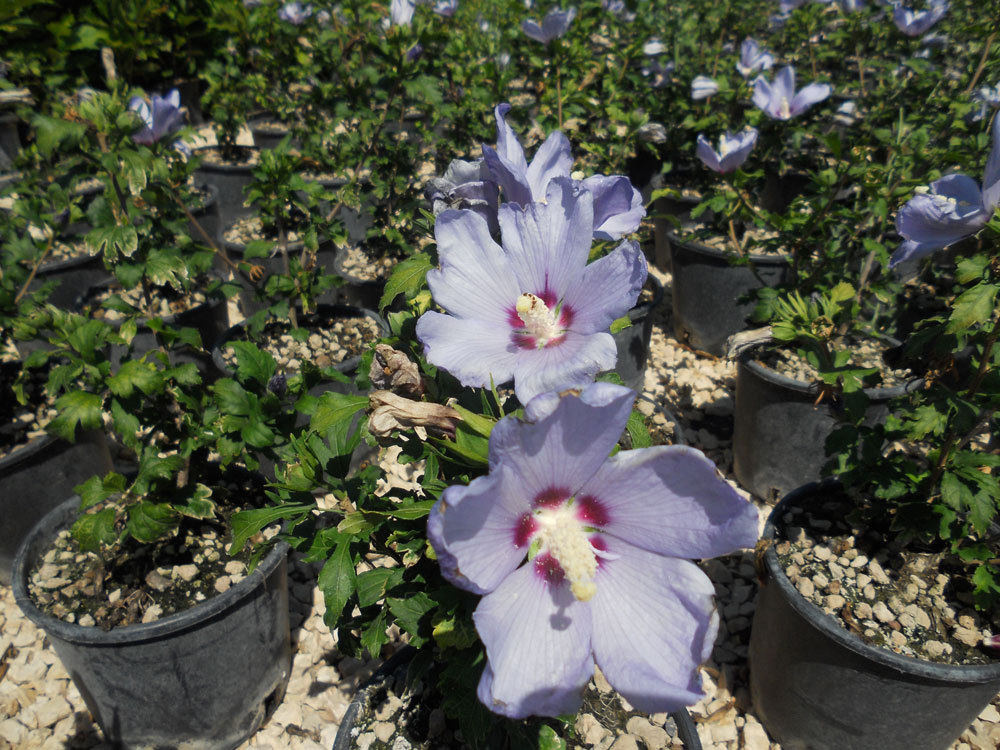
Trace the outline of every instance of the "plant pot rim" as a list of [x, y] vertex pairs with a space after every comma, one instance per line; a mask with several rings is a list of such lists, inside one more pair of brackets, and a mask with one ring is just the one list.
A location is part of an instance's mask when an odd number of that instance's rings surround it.
[[[815, 382], [809, 382], [795, 379], [764, 366], [753, 357], [761, 348], [754, 347], [742, 352], [738, 359], [738, 367], [743, 367], [758, 378], [778, 387], [782, 387], [799, 394], [815, 397], [819, 392], [819, 385]], [[863, 389], [868, 400], [884, 402], [922, 388], [925, 380], [919, 377], [915, 377], [905, 383], [889, 387], [876, 387]]]
[[358, 243], [350, 243], [346, 245], [341, 245], [336, 248], [333, 260], [333, 268], [336, 274], [352, 285], [359, 286], [383, 287], [388, 279], [388, 277], [383, 279], [366, 279], [359, 277], [344, 269], [344, 261], [349, 250], [355, 247], [359, 247], [365, 243], [362, 242]]
[[16, 603], [28, 619], [41, 629], [64, 641], [81, 644], [102, 645], [129, 645], [164, 638], [183, 631], [198, 623], [214, 617], [233, 606], [258, 585], [278, 566], [289, 550], [288, 543], [279, 542], [260, 562], [253, 572], [224, 592], [184, 610], [150, 623], [142, 623], [104, 631], [95, 626], [88, 627], [64, 621], [44, 613], [34, 604], [27, 590], [29, 571], [27, 558], [33, 547], [51, 543], [57, 533], [69, 527], [67, 523], [78, 515], [80, 499], [74, 495], [49, 513], [35, 526], [22, 543], [17, 553], [12, 574], [12, 587]]
[[[997, 680], [1000, 676], [1000, 661], [987, 665], [957, 665], [936, 663], [914, 657], [904, 656], [880, 647], [869, 645], [856, 635], [840, 627], [831, 616], [801, 595], [788, 578], [778, 560], [775, 545], [769, 544], [763, 558], [769, 585], [777, 586], [791, 606], [805, 621], [841, 646], [871, 661], [899, 672], [941, 682], [970, 683], [981, 684]], [[841, 483], [833, 478], [802, 485], [784, 496], [775, 506], [769, 515], [761, 536], [761, 541], [773, 541], [784, 514], [802, 500], [820, 491], [825, 492], [841, 488]]]
[[[156, 316], [166, 324], [172, 324], [176, 322], [178, 317], [199, 310], [215, 308], [225, 303], [226, 299], [218, 297], [208, 297], [202, 303], [181, 311], [162, 316]], [[90, 287], [83, 295], [78, 298], [77, 309], [82, 309], [83, 305], [97, 294], [118, 283], [116, 279], [113, 277]], [[140, 315], [136, 320], [136, 324], [139, 329], [145, 328], [149, 318]], [[113, 328], [120, 328], [121, 321], [113, 321], [105, 320]], [[207, 279], [214, 279], [213, 271], [205, 275]]]
[[[709, 247], [696, 240], [683, 238], [675, 230], [667, 230], [666, 235], [670, 242], [691, 251], [708, 256], [715, 259], [724, 261], [731, 266], [731, 259], [739, 256], [731, 252], [727, 252]], [[747, 254], [746, 258], [755, 265], [770, 266], [790, 266], [792, 258], [789, 254]]]
[[[223, 172], [236, 172], [247, 171], [251, 169], [255, 166], [250, 163], [251, 159], [246, 162], [240, 163], [223, 163], [207, 162], [203, 160], [197, 169], [199, 170]], [[193, 149], [193, 154], [197, 155], [202, 152], [212, 150], [221, 151], [221, 147], [217, 144], [213, 145], [201, 146]], [[242, 149], [244, 153], [251, 152], [255, 152], [259, 153], [260, 149], [252, 145], [245, 145], [237, 144], [235, 148]]]
[[653, 290], [653, 299], [646, 302], [637, 304], [628, 311], [629, 318], [633, 323], [637, 320], [649, 314], [661, 304], [664, 294], [664, 286], [660, 280], [653, 274], [648, 274], [644, 286], [651, 283]]
[[[0, 458], [0, 473], [11, 468], [22, 461], [27, 460], [46, 449], [62, 438], [47, 433], [44, 435], [36, 437], [16, 447], [5, 455]], [[78, 436], [78, 441], [83, 437]]]
[[[373, 320], [379, 328], [382, 335], [388, 333], [388, 328], [384, 321], [378, 313], [370, 309], [343, 304], [318, 304], [316, 313], [325, 313], [338, 317], [367, 317]], [[224, 360], [222, 354], [222, 347], [238, 333], [245, 328], [246, 321], [244, 320], [228, 328], [213, 345], [211, 352], [213, 363], [220, 373], [224, 373], [225, 377], [234, 377], [235, 372]], [[332, 365], [338, 371], [347, 373], [356, 368], [360, 361], [362, 355], [357, 355]]]
[[[377, 669], [373, 675], [363, 682], [355, 692], [343, 717], [334, 740], [332, 750], [352, 750], [356, 739], [350, 735], [354, 724], [370, 689], [387, 675], [395, 671], [400, 665], [409, 661], [418, 653], [419, 649], [407, 643], [396, 652]], [[677, 727], [677, 738], [681, 740], [685, 750], [702, 750], [702, 746], [696, 726], [686, 707], [683, 707], [669, 714], [674, 720]]]

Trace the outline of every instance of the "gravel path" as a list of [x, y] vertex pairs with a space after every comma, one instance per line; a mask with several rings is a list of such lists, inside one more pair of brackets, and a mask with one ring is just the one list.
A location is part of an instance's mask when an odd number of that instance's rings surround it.
[[[366, 663], [339, 655], [334, 638], [322, 622], [323, 602], [314, 584], [317, 569], [294, 562], [290, 568], [294, 661], [286, 697], [267, 724], [242, 747], [276, 750], [329, 750], [354, 689], [375, 669], [375, 659]], [[0, 617], [0, 748], [109, 750], [91, 721], [82, 700], [42, 633], [21, 616], [9, 588], [3, 588]], [[720, 635], [711, 660], [702, 669], [705, 698], [691, 708], [705, 750], [778, 750], [754, 715], [748, 687], [746, 657], [757, 585], [750, 551], [706, 562], [704, 567], [716, 585], [721, 615]], [[692, 353], [678, 345], [670, 326], [669, 274], [653, 270], [668, 287], [654, 328], [644, 392], [677, 416], [687, 440], [708, 454], [733, 485], [731, 437], [735, 365]], [[995, 700], [951, 750], [993, 750], [1000, 745], [1000, 714]], [[594, 731], [588, 738], [596, 750], [659, 750], [658, 735], [636, 722], [629, 733], [618, 737]], [[761, 526], [768, 510], [757, 500], [762, 509]]]

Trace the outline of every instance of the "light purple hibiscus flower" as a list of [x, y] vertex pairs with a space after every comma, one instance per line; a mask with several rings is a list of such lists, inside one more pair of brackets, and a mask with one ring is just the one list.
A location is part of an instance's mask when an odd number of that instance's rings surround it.
[[897, 231], [906, 240], [892, 256], [890, 266], [921, 257], [975, 234], [991, 219], [1000, 204], [1000, 117], [996, 117], [992, 127], [992, 146], [984, 173], [982, 191], [973, 179], [963, 174], [952, 174], [935, 181], [925, 190], [907, 202], [898, 212], [896, 222]]
[[[172, 89], [164, 98], [154, 94], [151, 99], [151, 104], [141, 97], [133, 97], [129, 103], [129, 109], [137, 113], [144, 123], [143, 127], [132, 135], [133, 141], [143, 145], [150, 146], [183, 127], [184, 115], [180, 108], [180, 98], [178, 89]], [[175, 145], [180, 151], [188, 151], [186, 145], [179, 141]]]
[[435, 4], [433, 9], [435, 13], [444, 17], [450, 17], [458, 10], [458, 0], [438, 0]]
[[[573, 160], [569, 141], [561, 131], [553, 131], [539, 148], [529, 166], [517, 136], [504, 119], [511, 106], [503, 102], [494, 109], [497, 126], [497, 145], [495, 149], [483, 144], [484, 160], [493, 178], [503, 190], [505, 201], [525, 206], [534, 201], [544, 201], [549, 182], [555, 177], [570, 177]], [[597, 175], [582, 181], [584, 189], [594, 191], [593, 234], [598, 239], [615, 240], [636, 230], [645, 214], [642, 197], [625, 176], [606, 177]]]
[[719, 84], [713, 79], [707, 76], [699, 75], [692, 80], [692, 92], [691, 96], [693, 100], [701, 100], [710, 97], [719, 91]]
[[498, 217], [499, 199], [499, 187], [491, 178], [490, 172], [482, 158], [473, 162], [455, 159], [451, 162], [443, 175], [430, 179], [424, 193], [431, 202], [435, 217], [449, 208], [456, 209], [471, 209], [487, 220], [491, 235], [497, 235], [499, 231]]
[[948, 0], [931, 0], [927, 9], [920, 11], [914, 11], [902, 6], [895, 7], [893, 14], [893, 20], [898, 29], [904, 34], [911, 37], [921, 36], [925, 33], [946, 14], [949, 7]]
[[715, 151], [703, 134], [698, 134], [696, 154], [706, 166], [714, 171], [724, 174], [734, 171], [744, 163], [753, 149], [758, 137], [758, 131], [752, 127], [735, 134], [727, 132], [719, 139], [719, 152]]
[[813, 105], [829, 97], [833, 89], [827, 84], [812, 83], [795, 92], [795, 71], [793, 66], [787, 66], [778, 71], [773, 86], [762, 74], [754, 82], [753, 102], [773, 119], [788, 120], [803, 113]]
[[471, 211], [445, 211], [436, 218], [435, 231], [441, 268], [429, 271], [427, 281], [434, 299], [448, 314], [427, 311], [417, 322], [416, 331], [429, 362], [450, 372], [465, 386], [482, 386], [514, 380], [516, 397], [524, 404], [543, 391], [588, 384], [600, 372], [615, 367], [617, 346], [607, 329], [633, 306], [648, 274], [644, 257], [636, 242], [624, 242], [610, 254], [588, 265], [587, 261], [592, 242], [593, 197], [566, 178], [556, 178], [548, 185], [547, 202], [521, 206], [505, 203], [499, 210], [502, 248], [493, 241], [485, 219]]
[[415, 0], [391, 0], [390, 7], [390, 23], [394, 26], [398, 26], [409, 25], [415, 12], [416, 6]]
[[299, 2], [286, 2], [280, 9], [278, 15], [280, 19], [295, 25], [300, 25], [312, 15], [313, 11], [313, 7], [307, 4], [305, 5]]
[[709, 558], [756, 544], [758, 511], [720, 478], [714, 465], [698, 450], [681, 446], [662, 446], [611, 453], [628, 419], [636, 394], [620, 386], [597, 382], [577, 393], [545, 393], [527, 404], [524, 421], [507, 416], [494, 427], [489, 444], [489, 473], [464, 486], [449, 486], [429, 515], [428, 534], [446, 579], [463, 589], [484, 595], [472, 616], [489, 660], [478, 685], [478, 697], [490, 709], [511, 718], [576, 713], [596, 662], [611, 685], [640, 712], [671, 712], [702, 697], [697, 667], [710, 656], [718, 626], [711, 581], [689, 558]]
[[528, 19], [522, 22], [521, 26], [522, 30], [528, 37], [544, 44], [548, 44], [552, 40], [563, 36], [567, 31], [577, 12], [574, 6], [565, 11], [555, 8], [548, 12], [540, 24], [533, 19]]
[[740, 50], [740, 57], [735, 66], [742, 76], [746, 78], [753, 74], [769, 69], [774, 65], [775, 59], [772, 53], [762, 49], [754, 39], [748, 37], [742, 42]]

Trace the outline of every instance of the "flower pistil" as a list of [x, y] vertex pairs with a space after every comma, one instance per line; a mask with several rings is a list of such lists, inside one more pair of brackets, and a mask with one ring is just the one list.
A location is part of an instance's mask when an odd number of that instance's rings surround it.
[[517, 315], [524, 325], [523, 332], [534, 344], [538, 348], [542, 348], [551, 343], [556, 343], [564, 336], [566, 327], [558, 308], [554, 311], [550, 309], [543, 299], [532, 293], [521, 293], [515, 307]]

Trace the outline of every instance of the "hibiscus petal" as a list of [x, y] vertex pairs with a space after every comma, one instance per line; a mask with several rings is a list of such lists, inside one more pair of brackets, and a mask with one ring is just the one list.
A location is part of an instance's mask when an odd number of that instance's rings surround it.
[[730, 553], [737, 549], [752, 547], [758, 539], [758, 514], [756, 508], [719, 477], [715, 465], [699, 451], [685, 446], [659, 446], [617, 453], [603, 464], [598, 471], [580, 490], [581, 496], [595, 497], [607, 519], [601, 530], [630, 544], [655, 553], [684, 558], [707, 558]]
[[793, 117], [805, 111], [813, 105], [824, 100], [829, 97], [832, 91], [831, 87], [827, 84], [812, 83], [804, 87], [791, 99], [789, 108]]
[[[527, 421], [508, 418], [501, 420], [493, 429], [490, 439], [490, 467], [503, 462], [515, 467], [522, 477], [525, 491], [531, 499], [548, 490], [561, 489], [572, 495], [594, 474], [613, 449], [630, 415], [635, 393], [629, 389], [608, 383], [596, 383], [584, 388], [579, 396], [560, 397], [557, 393], [546, 393], [527, 403], [525, 412]], [[558, 411], [557, 418], [547, 419]]]
[[772, 86], [765, 76], [761, 75], [754, 80], [753, 102], [756, 106], [763, 111], [773, 116], [771, 111], [772, 91]]
[[574, 188], [569, 178], [556, 178], [549, 184], [546, 203], [531, 203], [525, 207], [506, 205], [500, 206], [499, 215], [503, 246], [519, 285], [519, 292], [528, 292], [538, 295], [549, 304], [560, 299], [581, 277], [588, 258], [592, 242], [593, 211], [591, 194]]
[[776, 74], [774, 84], [772, 90], [772, 101], [776, 110], [778, 102], [783, 98], [791, 102], [795, 94], [795, 71], [794, 66], [788, 65], [783, 68]]
[[579, 334], [570, 329], [560, 343], [533, 350], [519, 350], [516, 368], [515, 393], [522, 404], [526, 404], [537, 395], [549, 391], [583, 387], [593, 382], [597, 374], [603, 371], [613, 369], [617, 360], [617, 347], [610, 333]]
[[647, 277], [648, 270], [645, 257], [637, 242], [627, 241], [622, 243], [611, 253], [586, 266], [580, 283], [565, 294], [564, 302], [573, 312], [572, 330], [583, 334], [608, 330], [613, 321], [626, 314], [635, 304]]
[[719, 625], [712, 599], [714, 591], [711, 580], [691, 562], [653, 554], [610, 538], [607, 552], [620, 557], [603, 561], [595, 578], [597, 590], [590, 602], [593, 621], [592, 643], [595, 660], [610, 684], [638, 710], [649, 713], [673, 711], [697, 701], [702, 696], [697, 668], [710, 654]]
[[[717, 172], [721, 172], [719, 157], [703, 134], [699, 134], [697, 138], [696, 154], [701, 161], [710, 169]], [[756, 91], [755, 93], [755, 102], [756, 100]]]
[[902, 263], [920, 258], [930, 254], [943, 246], [936, 243], [919, 243], [911, 240], [907, 240], [901, 244], [899, 248], [892, 254], [890, 261], [889, 267], [894, 268]]
[[559, 131], [554, 131], [546, 139], [536, 152], [526, 172], [526, 177], [531, 193], [532, 200], [539, 201], [545, 200], [549, 183], [552, 179], [559, 177], [569, 178], [573, 162], [570, 142], [566, 136]]
[[522, 171], [513, 163], [502, 156], [493, 148], [483, 143], [483, 158], [490, 172], [491, 177], [499, 184], [504, 193], [504, 201], [521, 205], [528, 205], [531, 201], [531, 189], [527, 181], [526, 170]]
[[593, 195], [594, 226], [594, 235], [597, 239], [612, 240], [620, 239], [623, 235], [636, 231], [645, 213], [641, 194], [633, 186], [629, 178], [622, 176], [593, 175], [581, 181], [581, 187]]
[[443, 575], [456, 586], [481, 595], [491, 591], [513, 572], [525, 557], [527, 549], [514, 543], [519, 518], [531, 509], [530, 496], [524, 491], [518, 474], [505, 465], [500, 465], [487, 475], [476, 478], [468, 485], [453, 485], [447, 488], [428, 518], [428, 537], [437, 555]]
[[426, 358], [432, 364], [445, 369], [467, 387], [488, 387], [492, 377], [493, 383], [500, 384], [513, 380], [517, 354], [517, 349], [511, 341], [509, 326], [502, 326], [479, 320], [457, 318], [431, 311], [421, 316], [416, 325], [416, 335], [423, 345]]
[[576, 712], [581, 703], [583, 690], [593, 674], [594, 663], [590, 648], [591, 622], [586, 607], [574, 598], [566, 584], [551, 586], [537, 575], [532, 565], [526, 565], [512, 573], [492, 592], [482, 599], [474, 614], [476, 628], [486, 648], [489, 664], [480, 682], [478, 692], [480, 699], [490, 710], [511, 718], [523, 718], [530, 715], [554, 716]]
[[532, 19], [525, 19], [521, 25], [522, 31], [530, 38], [543, 44], [547, 44], [549, 40], [538, 22]]
[[975, 233], [987, 220], [985, 213], [981, 210], [962, 216], [956, 216], [954, 212], [944, 209], [934, 197], [924, 194], [916, 196], [905, 204], [898, 212], [896, 220], [897, 231], [906, 239], [922, 245], [943, 248]]
[[976, 212], [982, 207], [983, 199], [979, 186], [973, 178], [963, 174], [958, 173], [945, 176], [931, 183], [930, 192], [954, 199], [958, 205], [956, 207], [956, 215], [965, 216]]
[[435, 235], [441, 267], [428, 272], [427, 281], [435, 301], [450, 313], [462, 318], [474, 318], [504, 327], [508, 334], [510, 329], [510, 315], [521, 292], [509, 259], [491, 237], [488, 225], [482, 216], [472, 211], [447, 210], [439, 214], [435, 222]]
[[521, 175], [527, 174], [528, 166], [523, 149], [514, 131], [507, 123], [505, 118], [512, 106], [508, 103], [501, 103], [495, 106], [495, 114], [497, 137], [496, 153], [515, 169]]

